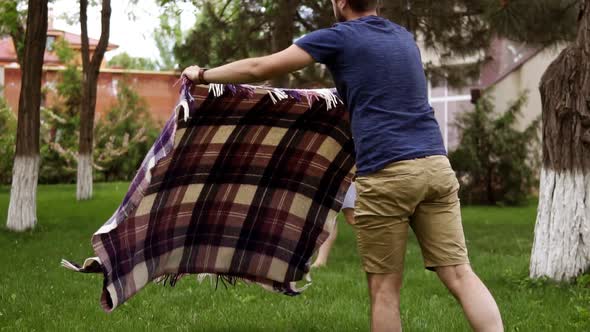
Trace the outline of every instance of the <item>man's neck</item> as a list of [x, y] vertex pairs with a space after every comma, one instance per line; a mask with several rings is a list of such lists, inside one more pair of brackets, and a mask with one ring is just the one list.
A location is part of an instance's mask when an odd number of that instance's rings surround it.
[[347, 17], [347, 21], [354, 20], [364, 17], [369, 16], [376, 16], [378, 15], [376, 10], [372, 10], [374, 11], [369, 11], [362, 13], [354, 13]]

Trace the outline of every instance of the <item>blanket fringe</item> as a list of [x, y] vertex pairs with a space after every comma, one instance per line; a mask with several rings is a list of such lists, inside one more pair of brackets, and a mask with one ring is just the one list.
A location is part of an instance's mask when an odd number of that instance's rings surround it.
[[216, 98], [223, 96], [226, 93], [243, 98], [252, 98], [256, 90], [259, 89], [266, 90], [274, 104], [290, 98], [294, 99], [298, 102], [302, 101], [303, 97], [306, 97], [310, 108], [314, 102], [324, 100], [328, 111], [343, 103], [335, 89], [282, 89], [264, 86], [243, 85], [233, 84], [215, 84], [211, 83], [208, 88], [210, 93]]
[[[196, 274], [197, 281], [201, 284], [207, 279], [209, 279], [211, 286], [214, 286], [216, 291], [218, 289], [220, 284], [227, 290], [230, 286], [234, 287], [239, 283], [237, 282], [242, 282], [247, 285], [252, 283], [249, 280], [242, 278], [234, 276], [213, 274], [207, 273]], [[177, 274], [167, 274], [160, 277], [154, 280], [154, 283], [159, 284], [166, 286], [175, 287], [178, 281], [182, 278], [188, 274], [184, 274], [179, 273]]]
[[[251, 281], [247, 279], [235, 276], [207, 273], [196, 274], [197, 281], [201, 284], [207, 279], [210, 281], [210, 285], [217, 291], [221, 285], [227, 290], [230, 286], [235, 287], [240, 282], [246, 285], [249, 285], [256, 282]], [[299, 288], [296, 281], [280, 285], [276, 285], [258, 284], [263, 288], [269, 291], [282, 293], [286, 295], [294, 296], [300, 294], [313, 284], [309, 272], [304, 276], [305, 284]], [[154, 283], [166, 286], [175, 287], [179, 279], [189, 274], [183, 274], [179, 273], [177, 274], [166, 274], [154, 280]]]
[[85, 260], [84, 264], [81, 266], [74, 262], [64, 259], [61, 260], [61, 266], [67, 269], [75, 272], [86, 273], [103, 273], [102, 263], [98, 257], [93, 257]]

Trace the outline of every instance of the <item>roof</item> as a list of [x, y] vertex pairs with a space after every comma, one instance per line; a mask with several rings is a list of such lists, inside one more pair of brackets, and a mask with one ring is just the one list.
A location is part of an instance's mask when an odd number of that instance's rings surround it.
[[486, 54], [489, 60], [485, 62], [480, 71], [480, 79], [479, 84], [481, 89], [486, 89], [502, 80], [543, 50], [543, 47], [532, 47], [525, 44], [512, 41], [505, 39], [500, 39], [496, 38], [492, 42]]
[[[81, 48], [81, 35], [76, 34], [62, 30], [54, 29], [48, 29], [48, 36], [61, 36], [74, 48]], [[91, 49], [95, 48], [98, 44], [99, 40], [93, 38], [89, 38], [89, 46]], [[107, 49], [109, 51], [118, 48], [118, 45], [109, 42]]]
[[[5, 36], [0, 39], [0, 62], [8, 63], [17, 62], [17, 57], [14, 45], [11, 37]], [[50, 36], [59, 36], [64, 39], [70, 44], [73, 49], [81, 49], [81, 36], [77, 34], [55, 29], [49, 29], [47, 33]], [[45, 52], [44, 59], [44, 64], [59, 64], [60, 62], [56, 54], [52, 52]], [[89, 38], [89, 48], [93, 51], [99, 43], [98, 39]], [[118, 45], [109, 43], [107, 49], [109, 51], [118, 48]]]

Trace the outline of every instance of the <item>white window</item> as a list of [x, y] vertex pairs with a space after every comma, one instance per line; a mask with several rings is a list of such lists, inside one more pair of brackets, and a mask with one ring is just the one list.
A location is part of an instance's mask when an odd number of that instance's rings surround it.
[[48, 35], [46, 41], [46, 51], [51, 52], [54, 50], [54, 45], [56, 38], [57, 37], [53, 36]]
[[439, 124], [443, 138], [445, 147], [447, 151], [452, 150], [458, 145], [459, 137], [455, 123], [457, 115], [462, 112], [473, 108], [471, 94], [469, 88], [452, 88], [444, 81], [434, 87], [429, 81], [428, 90], [428, 95], [430, 103], [435, 112], [435, 116]]

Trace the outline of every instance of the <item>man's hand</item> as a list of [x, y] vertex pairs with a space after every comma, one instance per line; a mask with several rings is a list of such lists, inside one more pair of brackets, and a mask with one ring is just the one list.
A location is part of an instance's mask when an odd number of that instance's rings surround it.
[[184, 76], [188, 78], [190, 80], [196, 83], [199, 81], [199, 73], [201, 68], [199, 66], [195, 65], [188, 67], [182, 72], [182, 76]]
[[313, 58], [305, 51], [296, 45], [292, 46], [280, 52], [270, 55], [262, 57], [241, 60], [219, 67], [207, 70], [202, 77], [198, 77], [202, 69], [198, 66], [192, 66], [185, 69], [183, 73], [187, 78], [198, 84], [203, 82], [216, 83], [248, 83], [259, 82], [298, 70], [315, 62]]

